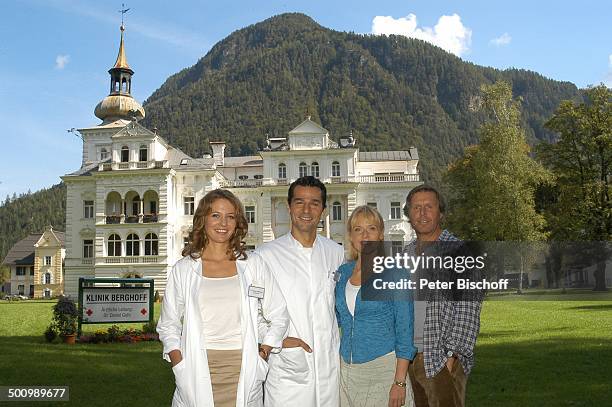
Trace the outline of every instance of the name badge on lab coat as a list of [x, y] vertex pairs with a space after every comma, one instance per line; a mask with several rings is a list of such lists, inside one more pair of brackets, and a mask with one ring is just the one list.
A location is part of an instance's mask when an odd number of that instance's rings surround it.
[[332, 279], [337, 283], [340, 279], [340, 272], [336, 270], [336, 271], [330, 273]]
[[259, 299], [263, 299], [264, 297], [265, 288], [252, 285], [250, 285], [248, 289], [248, 296], [251, 297]]

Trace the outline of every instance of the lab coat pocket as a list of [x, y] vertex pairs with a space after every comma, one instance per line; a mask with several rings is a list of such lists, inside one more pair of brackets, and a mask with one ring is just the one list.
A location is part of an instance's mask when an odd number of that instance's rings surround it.
[[266, 380], [269, 368], [268, 364], [265, 360], [258, 356], [255, 375], [255, 380], [250, 391], [248, 401], [248, 406], [256, 406], [263, 405], [263, 382]]
[[192, 391], [190, 388], [187, 372], [186, 365], [186, 360], [183, 358], [179, 363], [172, 367], [175, 378], [176, 387], [179, 393], [181, 399], [189, 405], [188, 401], [191, 399], [191, 395]]
[[299, 347], [295, 348], [283, 348], [281, 352], [278, 354], [279, 358], [278, 362], [278, 370], [282, 379], [299, 384], [307, 384], [310, 370], [307, 358], [307, 355], [303, 348]]

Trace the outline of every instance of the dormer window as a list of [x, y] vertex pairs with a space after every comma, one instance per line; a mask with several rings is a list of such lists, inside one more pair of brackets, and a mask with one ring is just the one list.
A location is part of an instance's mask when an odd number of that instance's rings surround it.
[[121, 162], [129, 162], [129, 148], [126, 146], [122, 146], [121, 151]]
[[307, 164], [303, 162], [302, 161], [299, 165], [299, 176], [300, 178], [308, 175], [307, 172]]
[[239, 178], [239, 180], [246, 180], [248, 179], [248, 175], [241, 175], [237, 178]]
[[184, 158], [182, 160], [181, 158], [180, 165], [187, 165], [188, 163], [188, 159]]
[[148, 149], [146, 145], [141, 145], [139, 149], [139, 161], [144, 162], [148, 161]]
[[318, 162], [313, 162], [311, 165], [311, 175], [316, 178], [319, 178], [320, 173], [319, 172], [319, 166]]

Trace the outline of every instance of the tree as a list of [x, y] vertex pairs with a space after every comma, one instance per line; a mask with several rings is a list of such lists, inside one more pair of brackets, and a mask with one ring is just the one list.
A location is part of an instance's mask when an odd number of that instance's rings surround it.
[[463, 156], [449, 166], [446, 177], [454, 194], [451, 202], [448, 222], [454, 232], [465, 239], [496, 241], [529, 241], [542, 240], [546, 238], [544, 217], [536, 212], [534, 197], [536, 186], [549, 180], [551, 174], [529, 156], [529, 147], [526, 142], [524, 132], [520, 125], [520, 109], [519, 102], [513, 99], [510, 85], [505, 82], [498, 82], [492, 85], [486, 85], [482, 87], [481, 109], [486, 113], [488, 120], [480, 127], [480, 145], [467, 147]]
[[[601, 242], [612, 240], [612, 150], [612, 91], [603, 85], [586, 89], [584, 102], [579, 104], [568, 101], [562, 102], [553, 117], [546, 123], [546, 127], [558, 134], [558, 141], [554, 143], [542, 143], [538, 148], [538, 158], [555, 173], [555, 188], [549, 191], [546, 207], [546, 214], [552, 236], [559, 240], [575, 240]], [[607, 249], [595, 250], [598, 260], [595, 273], [595, 290], [599, 291], [606, 290], [605, 273], [606, 261], [609, 256]]]
[[[535, 190], [538, 185], [550, 179], [550, 174], [529, 156], [529, 147], [526, 141], [524, 130], [520, 127], [520, 102], [513, 99], [511, 86], [505, 82], [498, 82], [492, 85], [483, 86], [480, 107], [486, 115], [487, 119], [480, 129], [480, 145], [465, 148], [464, 156], [450, 165], [446, 177], [454, 194], [451, 200], [450, 211], [447, 221], [451, 229], [462, 238], [471, 240], [529, 242], [544, 240], [546, 238], [544, 217], [535, 210]], [[533, 261], [533, 254], [524, 243], [505, 247], [515, 249], [520, 261], [519, 293], [522, 289], [523, 273], [527, 262]]]

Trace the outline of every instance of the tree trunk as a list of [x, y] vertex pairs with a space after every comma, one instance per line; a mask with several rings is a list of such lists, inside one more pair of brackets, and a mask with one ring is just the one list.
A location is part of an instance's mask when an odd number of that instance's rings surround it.
[[595, 284], [594, 291], [607, 291], [605, 275], [606, 267], [606, 259], [598, 261], [596, 268], [594, 272]]

